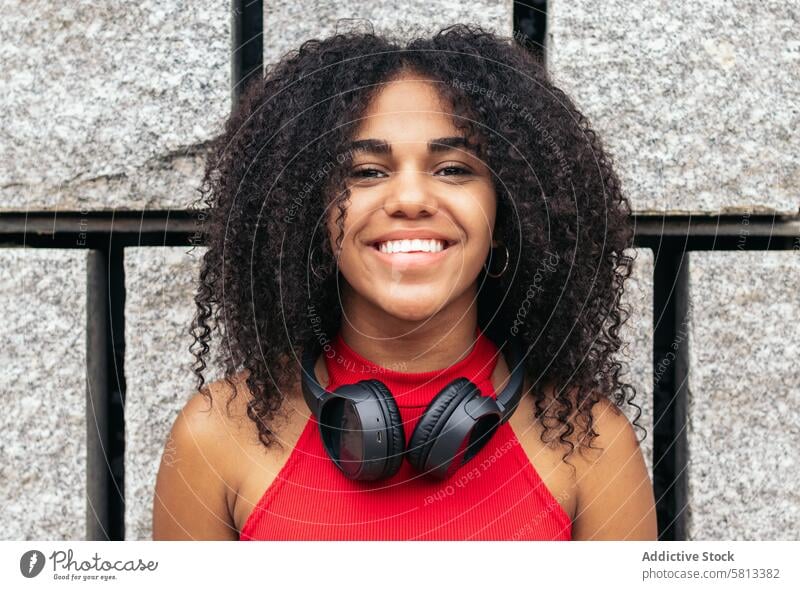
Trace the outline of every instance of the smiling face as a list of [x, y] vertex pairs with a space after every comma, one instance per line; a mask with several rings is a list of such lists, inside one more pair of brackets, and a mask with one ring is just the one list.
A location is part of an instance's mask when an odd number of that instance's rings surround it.
[[[475, 306], [477, 276], [488, 255], [496, 213], [496, 199], [490, 169], [462, 143], [464, 139], [454, 125], [448, 108], [440, 102], [435, 83], [414, 74], [404, 73], [386, 85], [371, 103], [359, 128], [353, 138], [353, 157], [350, 161], [347, 184], [350, 192], [338, 265], [345, 282], [341, 285], [346, 314], [356, 314], [359, 308], [377, 310], [400, 320], [418, 322], [447, 310], [442, 316], [458, 320], [471, 305]], [[328, 221], [334, 249], [339, 229], [335, 221], [338, 210], [334, 207]]]

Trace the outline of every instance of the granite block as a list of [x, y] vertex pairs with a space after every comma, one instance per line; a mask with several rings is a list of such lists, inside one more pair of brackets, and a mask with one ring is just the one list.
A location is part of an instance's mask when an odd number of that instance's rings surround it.
[[[195, 378], [191, 369], [194, 359], [189, 350], [193, 340], [189, 330], [194, 313], [193, 299], [204, 248], [162, 247], [125, 248], [126, 298], [125, 312], [126, 334], [125, 363], [126, 395], [125, 420], [125, 499], [125, 540], [147, 540], [152, 538], [152, 512], [156, 477], [169, 432], [179, 411], [194, 394]], [[205, 373], [206, 382], [214, 381], [218, 376], [210, 367]]]
[[230, 2], [173, 0], [162, 2], [96, 2], [81, 0], [66, 3], [6, 1], [0, 23], [0, 84], [5, 89], [0, 98], [0, 109], [5, 115], [3, 139], [0, 143], [0, 211], [185, 208], [196, 198], [208, 141], [222, 130], [222, 123], [230, 108]]
[[661, 0], [626, 1], [552, 0], [548, 4], [547, 62], [557, 85], [573, 97], [612, 152], [623, 185], [636, 212], [677, 214], [756, 213], [797, 214], [800, 203], [800, 111], [796, 106], [800, 100], [800, 45], [796, 32], [800, 26], [800, 12], [794, 4], [750, 0], [714, 0], [689, 5]]
[[687, 312], [689, 329], [688, 482], [688, 539], [697, 540], [800, 540], [800, 465], [796, 451], [800, 442], [800, 374], [796, 368], [800, 349], [800, 251], [740, 251], [694, 252], [689, 254], [689, 294]]
[[[630, 308], [630, 318], [620, 329], [620, 337], [624, 343], [616, 358], [623, 362], [623, 368], [620, 373], [621, 380], [632, 385], [636, 392], [632, 401], [642, 409], [637, 423], [646, 429], [646, 435], [639, 429], [634, 427], [635, 432], [641, 443], [641, 448], [652, 482], [653, 476], [653, 341], [653, 281], [654, 259], [652, 250], [648, 248], [628, 249], [625, 253], [635, 257], [632, 275], [625, 284], [625, 290], [621, 298], [624, 305]], [[638, 412], [637, 408], [629, 404], [624, 404], [623, 410], [631, 423]]]
[[0, 434], [0, 496], [2, 500], [0, 538], [7, 540], [75, 541], [86, 539], [87, 517], [86, 325], [87, 250], [1, 248], [0, 253], [0, 306], [3, 329], [0, 333], [0, 392], [3, 404]]

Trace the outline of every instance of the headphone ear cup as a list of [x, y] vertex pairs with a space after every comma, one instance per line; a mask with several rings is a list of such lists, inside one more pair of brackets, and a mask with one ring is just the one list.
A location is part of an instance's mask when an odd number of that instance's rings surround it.
[[424, 472], [426, 462], [432, 446], [451, 413], [465, 397], [473, 395], [477, 389], [467, 378], [459, 378], [448, 385], [432, 399], [416, 426], [411, 437], [406, 454], [409, 463], [419, 472]]
[[377, 380], [373, 379], [362, 383], [369, 387], [381, 401], [387, 418], [386, 429], [387, 436], [386, 465], [380, 478], [386, 478], [391, 477], [397, 473], [402, 465], [405, 449], [405, 435], [401, 415], [395, 399], [385, 384]]

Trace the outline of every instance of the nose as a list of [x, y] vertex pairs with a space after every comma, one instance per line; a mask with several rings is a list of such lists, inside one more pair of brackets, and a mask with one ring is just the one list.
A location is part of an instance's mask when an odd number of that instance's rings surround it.
[[411, 218], [432, 216], [438, 209], [437, 199], [425, 182], [428, 178], [428, 174], [415, 168], [397, 173], [396, 179], [388, 197], [384, 200], [384, 209], [390, 217], [406, 217]]

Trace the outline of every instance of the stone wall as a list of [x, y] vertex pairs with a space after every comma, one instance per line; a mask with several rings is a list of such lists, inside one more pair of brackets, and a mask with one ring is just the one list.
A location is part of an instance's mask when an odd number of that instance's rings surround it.
[[0, 29], [2, 63], [0, 109], [5, 114], [4, 137], [0, 147], [0, 211], [128, 209], [132, 210], [186, 208], [195, 198], [204, 159], [203, 145], [218, 132], [230, 108], [230, 2], [175, 0], [130, 3], [76, 1], [61, 3], [13, 0], [5, 4]]
[[65, 250], [0, 248], [0, 305], [3, 329], [0, 333], [0, 389], [4, 409], [0, 431], [0, 483], [2, 502], [2, 540], [80, 540], [86, 535], [88, 505], [86, 490], [87, 466], [87, 415], [86, 346], [87, 250]]
[[[611, 149], [625, 189], [638, 215], [777, 214], [797, 219], [800, 190], [799, 50], [795, 34], [800, 16], [789, 4], [716, 0], [686, 8], [678, 2], [551, 0], [548, 5], [547, 63], [557, 83], [571, 95]], [[36, 213], [183, 210], [196, 198], [208, 141], [220, 131], [231, 106], [231, 3], [175, 0], [132, 4], [79, 2], [57, 3], [9, 1], [0, 24], [5, 132], [0, 142], [0, 216], [14, 212]], [[794, 453], [800, 428], [797, 372], [793, 364], [798, 352], [800, 247], [783, 251], [694, 251], [686, 256], [685, 284], [666, 286], [691, 312], [675, 326], [686, 367], [687, 536], [692, 539], [797, 539], [800, 500], [794, 485], [800, 473]], [[3, 539], [88, 539], [95, 506], [89, 489], [102, 479], [104, 470], [89, 458], [94, 430], [91, 383], [87, 376], [87, 324], [96, 311], [92, 303], [107, 295], [87, 280], [92, 250], [71, 247], [27, 248], [11, 240], [0, 243], [0, 304], [4, 328], [0, 335], [0, 390], [6, 410], [0, 435]], [[154, 482], [168, 430], [193, 389], [188, 329], [194, 310], [192, 300], [202, 249], [132, 244], [124, 250], [125, 330], [125, 539], [150, 539]], [[264, 3], [264, 61], [271, 62], [307, 38], [331, 35], [339, 18], [370, 18], [379, 31], [401, 35], [413, 25], [429, 31], [459, 21], [476, 22], [511, 37], [513, 2], [404, 1], [401, 16], [395, 3], [360, 1], [346, 5], [306, 1]], [[665, 468], [654, 461], [653, 334], [665, 319], [654, 315], [654, 272], [660, 252], [637, 246], [635, 272], [624, 297], [634, 313], [623, 329], [623, 378], [634, 385], [647, 434], [642, 446], [649, 472]]]
[[800, 493], [797, 484], [800, 467], [795, 451], [800, 443], [797, 413], [800, 406], [800, 372], [796, 369], [800, 348], [798, 337], [800, 278], [797, 252], [728, 251], [724, 252], [694, 252], [689, 255], [688, 339], [689, 363], [689, 421], [688, 428], [689, 538], [714, 541], [722, 530], [728, 540], [796, 539], [800, 524]]
[[547, 61], [557, 83], [574, 98], [616, 155], [618, 170], [637, 211], [698, 214], [751, 212], [797, 214], [800, 203], [800, 165], [798, 161], [800, 114], [796, 106], [800, 100], [800, 48], [797, 41], [798, 10], [789, 3], [768, 3], [745, 0], [714, 0], [692, 4], [654, 0], [633, 1], [549, 0]]
[[[193, 299], [203, 248], [192, 249], [175, 247], [126, 248], [125, 255], [126, 298], [125, 313], [126, 338], [125, 357], [125, 377], [127, 389], [125, 420], [126, 425], [125, 464], [125, 540], [145, 540], [151, 537], [155, 479], [170, 429], [179, 411], [194, 393], [195, 380], [191, 368], [195, 360], [188, 349], [193, 341], [188, 329], [195, 310]], [[212, 367], [203, 374], [206, 381], [213, 381], [220, 376]]]

